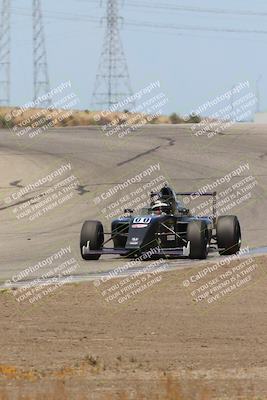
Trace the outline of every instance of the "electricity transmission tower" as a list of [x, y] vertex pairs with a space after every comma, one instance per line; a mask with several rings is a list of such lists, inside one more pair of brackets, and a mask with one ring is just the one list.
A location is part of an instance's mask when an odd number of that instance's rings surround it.
[[[45, 44], [45, 37], [43, 23], [41, 4], [41, 0], [33, 0], [33, 50], [34, 72], [34, 101], [39, 97], [49, 92], [50, 88], [47, 60], [47, 56]], [[51, 105], [51, 100], [46, 100], [39, 104], [42, 104], [42, 106], [47, 106]]]
[[[92, 103], [95, 108], [106, 109], [119, 102], [127, 97], [132, 95], [132, 92], [127, 64], [120, 35], [120, 24], [122, 19], [119, 15], [119, 0], [106, 0], [106, 15], [104, 18], [106, 21], [106, 29], [104, 41], [97, 73], [93, 95]], [[127, 104], [126, 108], [133, 105], [133, 101]]]
[[8, 106], [10, 103], [10, 4], [11, 0], [3, 0], [2, 3], [1, 17], [0, 34], [0, 105], [4, 106]]

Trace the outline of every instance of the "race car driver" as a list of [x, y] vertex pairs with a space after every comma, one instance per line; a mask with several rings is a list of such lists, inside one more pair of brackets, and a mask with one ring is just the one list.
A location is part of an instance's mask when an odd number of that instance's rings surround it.
[[152, 213], [158, 215], [167, 215], [171, 214], [171, 209], [170, 205], [159, 200], [158, 199], [152, 207]]

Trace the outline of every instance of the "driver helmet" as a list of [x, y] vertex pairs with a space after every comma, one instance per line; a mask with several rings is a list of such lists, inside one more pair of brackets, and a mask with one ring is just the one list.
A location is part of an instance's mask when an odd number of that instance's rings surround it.
[[170, 212], [170, 208], [168, 204], [160, 201], [161, 200], [159, 200], [155, 202], [155, 203], [152, 207], [152, 212], [158, 215], [161, 215], [162, 213], [169, 214]]

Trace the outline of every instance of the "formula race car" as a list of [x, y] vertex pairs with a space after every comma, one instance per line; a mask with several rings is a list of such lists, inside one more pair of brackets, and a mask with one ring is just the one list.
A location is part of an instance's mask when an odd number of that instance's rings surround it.
[[[210, 251], [218, 251], [220, 255], [231, 255], [239, 252], [241, 244], [241, 230], [237, 216], [230, 215], [217, 217], [216, 204], [216, 192], [202, 194], [193, 192], [183, 193], [175, 193], [169, 186], [164, 186], [158, 193], [152, 192], [149, 207], [142, 209], [139, 215], [134, 215], [133, 210], [125, 210], [125, 215], [111, 222], [111, 232], [105, 233], [101, 221], [84, 221], [80, 237], [80, 248], [82, 258], [86, 260], [98, 260], [101, 255], [110, 254], [128, 257], [139, 257], [146, 254], [150, 254], [154, 257], [169, 257], [173, 258], [183, 256], [193, 259], [205, 259]], [[192, 198], [202, 196], [212, 196], [212, 215], [201, 217], [191, 215], [190, 210], [175, 196], [188, 196]], [[105, 246], [110, 242], [114, 242], [112, 247]], [[105, 241], [105, 235], [110, 236]]]

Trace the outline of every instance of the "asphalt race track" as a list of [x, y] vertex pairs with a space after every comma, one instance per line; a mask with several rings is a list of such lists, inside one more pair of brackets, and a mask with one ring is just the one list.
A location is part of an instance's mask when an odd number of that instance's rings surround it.
[[[218, 183], [217, 192], [223, 191], [244, 179], [251, 176], [248, 182], [254, 182], [254, 186], [245, 190], [250, 195], [231, 208], [228, 214], [236, 214], [240, 219], [243, 236], [243, 246], [258, 247], [267, 246], [267, 200], [266, 196], [267, 180], [267, 125], [237, 124], [224, 133], [210, 138], [206, 136], [194, 137], [189, 125], [150, 125], [121, 139], [113, 137], [106, 137], [99, 127], [79, 128], [65, 128], [53, 130], [33, 139], [25, 137], [17, 138], [14, 133], [7, 130], [0, 130], [0, 182], [1, 190], [0, 203], [1, 217], [0, 240], [0, 283], [2, 284], [19, 273], [65, 248], [71, 248], [70, 255], [78, 260], [79, 266], [73, 274], [80, 277], [107, 271], [124, 264], [125, 260], [108, 256], [97, 261], [84, 262], [79, 255], [79, 235], [82, 223], [87, 219], [99, 219], [105, 222], [105, 226], [108, 231], [110, 217], [104, 212], [110, 204], [124, 195], [127, 191], [121, 189], [113, 198], [102, 200], [112, 188], [145, 171], [152, 165], [160, 165], [160, 170], [138, 182], [132, 183], [130, 187], [131, 193], [160, 174], [178, 191], [196, 191], [236, 170], [242, 165], [248, 165], [239, 175], [232, 177], [230, 182]], [[72, 174], [79, 182], [72, 191], [66, 191], [65, 201], [35, 217], [30, 221], [28, 216], [22, 216], [27, 209], [27, 201], [35, 199], [33, 204], [40, 202], [46, 197], [35, 197]], [[63, 165], [69, 165], [71, 169], [60, 176], [38, 187], [29, 186], [59, 169]], [[189, 264], [187, 260], [168, 261], [171, 267], [183, 268]], [[29, 274], [26, 279], [32, 279], [40, 273]], [[36, 206], [36, 212], [41, 209]]]

